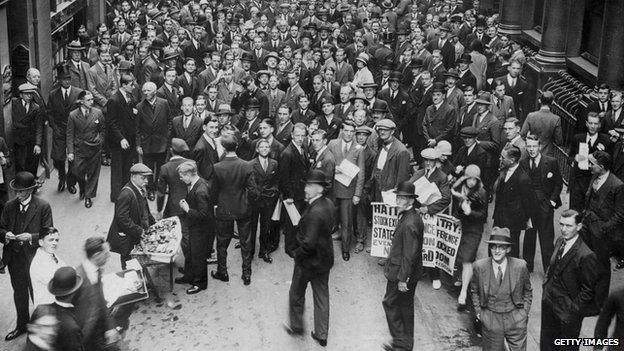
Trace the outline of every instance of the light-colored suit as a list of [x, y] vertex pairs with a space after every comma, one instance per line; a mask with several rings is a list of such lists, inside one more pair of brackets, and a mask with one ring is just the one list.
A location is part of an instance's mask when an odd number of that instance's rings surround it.
[[482, 54], [476, 51], [472, 51], [470, 54], [472, 59], [472, 63], [469, 66], [470, 71], [472, 72], [476, 79], [477, 89], [475, 90], [480, 91], [485, 86], [486, 80], [487, 62], [487, 58]]
[[281, 105], [284, 100], [285, 95], [286, 95], [284, 91], [281, 90], [276, 88], [274, 91], [270, 89], [266, 92], [267, 97], [269, 102], [269, 113], [268, 117], [272, 119], [275, 119], [278, 107]]
[[88, 90], [89, 88], [88, 83], [90, 66], [87, 62], [81, 61], [78, 64], [79, 68], [76, 67], [76, 63], [70, 59], [67, 64], [70, 69], [71, 85], [79, 88], [83, 90]]
[[94, 101], [99, 108], [103, 109], [109, 99], [117, 90], [117, 83], [113, 67], [108, 65], [106, 72], [102, 64], [98, 62], [89, 69], [88, 80], [88, 88], [93, 95]]
[[491, 106], [491, 110], [494, 115], [502, 124], [508, 118], [516, 116], [515, 108], [513, 98], [509, 97], [511, 96], [504, 95], [502, 99], [498, 99], [492, 95], [490, 100], [492, 104]]

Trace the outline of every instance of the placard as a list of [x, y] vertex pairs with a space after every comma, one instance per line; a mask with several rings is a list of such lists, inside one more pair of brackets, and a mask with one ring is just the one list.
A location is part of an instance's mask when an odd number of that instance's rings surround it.
[[454, 274], [455, 263], [462, 232], [460, 221], [456, 218], [448, 215], [442, 214], [432, 215], [426, 214], [422, 216], [424, 225], [423, 246], [423, 266], [428, 267], [436, 267], [441, 269], [450, 275]]
[[397, 207], [388, 205], [382, 202], [371, 202], [372, 210], [372, 229], [371, 252], [371, 256], [386, 258], [388, 257], [391, 246], [394, 233], [398, 218]]

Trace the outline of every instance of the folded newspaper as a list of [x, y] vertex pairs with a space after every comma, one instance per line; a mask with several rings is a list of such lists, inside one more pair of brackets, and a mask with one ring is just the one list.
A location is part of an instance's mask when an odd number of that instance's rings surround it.
[[336, 168], [337, 172], [335, 174], [335, 180], [347, 187], [349, 187], [354, 178], [359, 174], [360, 168], [345, 158]]
[[426, 206], [431, 204], [438, 200], [442, 197], [439, 189], [436, 184], [427, 180], [425, 176], [422, 176], [414, 182], [415, 192], [418, 196], [418, 200], [421, 204]]

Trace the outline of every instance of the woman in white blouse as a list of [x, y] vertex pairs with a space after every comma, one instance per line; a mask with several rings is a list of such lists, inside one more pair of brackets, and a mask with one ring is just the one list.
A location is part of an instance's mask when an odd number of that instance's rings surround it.
[[53, 227], [43, 227], [40, 233], [39, 240], [40, 247], [38, 248], [30, 266], [30, 276], [33, 289], [34, 306], [51, 303], [55, 301], [55, 297], [48, 292], [48, 284], [54, 275], [55, 271], [59, 268], [68, 265], [57, 257], [56, 253], [59, 241], [59, 233], [57, 229]]

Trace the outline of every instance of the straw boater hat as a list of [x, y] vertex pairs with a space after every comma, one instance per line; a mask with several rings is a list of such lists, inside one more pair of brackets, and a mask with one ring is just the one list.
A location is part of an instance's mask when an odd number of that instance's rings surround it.
[[490, 239], [485, 242], [489, 244], [494, 244], [513, 245], [509, 229], [505, 228], [493, 227], [490, 235]]

